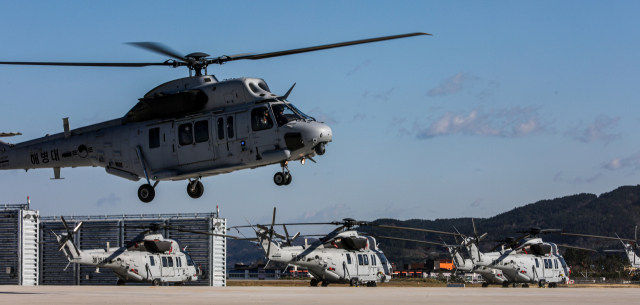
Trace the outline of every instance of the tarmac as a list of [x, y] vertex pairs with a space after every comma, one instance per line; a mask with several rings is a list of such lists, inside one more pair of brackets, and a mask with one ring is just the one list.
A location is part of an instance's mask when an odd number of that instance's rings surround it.
[[0, 304], [168, 304], [172, 303], [193, 304], [321, 304], [325, 305], [346, 304], [423, 304], [427, 303], [446, 304], [498, 304], [503, 303], [546, 304], [635, 304], [640, 300], [640, 288], [511, 288], [445, 288], [379, 287], [374, 288], [360, 287], [217, 287], [162, 286], [156, 287], [144, 286], [0, 286]]

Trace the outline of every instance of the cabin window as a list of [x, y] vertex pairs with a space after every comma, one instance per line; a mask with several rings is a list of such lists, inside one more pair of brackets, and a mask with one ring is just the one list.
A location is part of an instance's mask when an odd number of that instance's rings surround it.
[[191, 122], [186, 124], [183, 124], [179, 125], [178, 131], [179, 135], [179, 145], [184, 146], [184, 145], [188, 145], [193, 143], [192, 126]]
[[273, 127], [273, 122], [270, 115], [267, 107], [261, 107], [257, 108], [254, 108], [251, 113], [252, 130], [255, 131], [270, 129]]
[[176, 259], [176, 267], [182, 267], [181, 260], [180, 256], [179, 258], [178, 256]]
[[346, 254], [347, 264], [351, 264], [352, 263], [351, 260], [350, 254]]
[[208, 127], [208, 121], [206, 120], [202, 120], [204, 121], [199, 121], [194, 124], [194, 129], [195, 139], [196, 143], [206, 142], [209, 140]]
[[229, 139], [235, 138], [234, 137], [233, 116], [228, 116], [227, 119], [227, 135]]
[[152, 256], [149, 257], [150, 261], [150, 266], [155, 266], [155, 264], [154, 257]]
[[224, 139], [224, 118], [218, 118], [217, 121], [217, 131], [219, 141]]
[[153, 129], [149, 129], [149, 147], [150, 149], [160, 147], [160, 141], [159, 132], [160, 128], [151, 128]]
[[368, 255], [367, 257], [367, 255], [363, 255], [364, 263], [364, 265], [369, 265]]
[[167, 257], [162, 257], [162, 265], [163, 267], [167, 267], [168, 265], [167, 261]]
[[537, 268], [539, 268], [539, 262], [537, 258], [535, 259], [536, 267]]
[[173, 258], [171, 257], [166, 258], [168, 259], [168, 265], [169, 267], [173, 267]]
[[373, 263], [370, 263], [374, 266], [378, 264], [377, 263], [376, 260], [375, 255], [371, 255], [371, 262]]
[[558, 262], [555, 258], [554, 260], [555, 268], [558, 269]]
[[356, 255], [358, 256], [358, 261], [359, 265], [364, 265], [364, 263], [363, 256], [360, 254]]

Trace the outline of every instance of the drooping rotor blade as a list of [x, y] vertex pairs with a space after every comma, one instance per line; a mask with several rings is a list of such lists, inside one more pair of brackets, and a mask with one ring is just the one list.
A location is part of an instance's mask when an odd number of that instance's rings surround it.
[[300, 236], [300, 232], [297, 232], [291, 239], [291, 243], [292, 243]]
[[450, 246], [445, 244], [435, 242], [431, 242], [418, 240], [408, 239], [391, 237], [381, 236], [372, 236], [375, 237], [377, 239], [386, 239], [393, 240], [404, 241], [420, 243], [435, 245], [446, 247]]
[[[324, 222], [320, 223], [278, 223], [274, 224], [274, 226], [287, 225], [287, 226], [304, 225], [333, 225], [336, 223], [330, 222]], [[246, 225], [242, 226], [237, 226], [229, 227], [227, 230], [239, 228], [244, 228], [253, 227], [250, 225]], [[268, 228], [265, 226], [264, 226], [266, 231]], [[257, 224], [256, 226], [262, 226], [258, 224]]]
[[176, 231], [180, 232], [184, 232], [197, 234], [201, 234], [206, 235], [223, 237], [230, 238], [237, 240], [257, 240], [257, 238], [242, 238], [235, 236], [220, 234], [212, 233], [201, 231], [187, 230], [179, 229]]
[[363, 226], [371, 226], [375, 227], [393, 229], [406, 230], [417, 231], [433, 233], [441, 234], [456, 235], [460, 236], [463, 234], [455, 233], [438, 231], [432, 230], [415, 228], [405, 227], [390, 226], [373, 224], [369, 223]]
[[249, 59], [254, 60], [302, 53], [322, 50], [368, 43], [403, 38], [424, 35], [432, 35], [432, 34], [417, 32], [419, 33], [414, 33], [390, 36], [380, 37], [376, 38], [352, 41], [304, 48], [295, 49], [283, 51], [241, 56], [237, 56], [234, 58], [221, 57], [217, 59], [212, 60], [212, 63], [222, 63], [228, 61], [234, 60]]
[[634, 240], [628, 239], [624, 239], [616, 237], [611, 237], [592, 235], [583, 234], [567, 233], [561, 232], [559, 233], [551, 233], [553, 234], [560, 235], [571, 236], [584, 237], [601, 239], [616, 240], [632, 241]]
[[275, 223], [276, 211], [276, 207], [274, 207], [271, 227], [269, 231], [269, 242], [267, 252], [267, 258], [269, 259], [270, 250], [272, 242], [272, 239], [274, 231], [273, 228]]
[[555, 244], [559, 247], [573, 249], [582, 250], [586, 251], [597, 252], [596, 250], [585, 248], [573, 246], [557, 244]]
[[132, 45], [152, 52], [164, 55], [169, 56], [175, 59], [185, 62], [190, 62], [188, 59], [179, 54], [175, 51], [170, 49], [169, 47], [156, 42], [131, 42], [126, 44]]
[[90, 63], [68, 62], [0, 62], [0, 64], [7, 65], [30, 65], [53, 66], [76, 66], [99, 67], [134, 67], [157, 66], [173, 66], [173, 63], [166, 63], [168, 62], [160, 63]]
[[283, 228], [285, 233], [286, 241], [289, 246], [291, 246], [291, 243], [288, 232], [286, 228], [286, 225], [283, 225]]
[[83, 224], [82, 220], [73, 230], [73, 233], [75, 233], [79, 231], [79, 230]]
[[621, 249], [616, 249], [618, 250], [604, 250], [604, 252], [625, 252], [626, 254], [626, 251]]
[[61, 216], [61, 221], [62, 219], [63, 224], [69, 235], [71, 234], [71, 232], [67, 223], [63, 216]]
[[[478, 237], [476, 228], [474, 219], [472, 218], [471, 218], [473, 226], [475, 236], [476, 240], [476, 248], [478, 256], [481, 262], [480, 256], [479, 247], [479, 241], [480, 241]], [[485, 234], [486, 236], [486, 233]]]

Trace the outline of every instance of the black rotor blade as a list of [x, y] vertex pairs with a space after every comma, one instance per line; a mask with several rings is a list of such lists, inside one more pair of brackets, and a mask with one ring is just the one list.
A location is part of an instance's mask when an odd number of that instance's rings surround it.
[[393, 240], [404, 241], [420, 243], [435, 245], [446, 247], [448, 245], [441, 243], [432, 242], [417, 240], [409, 239], [397, 238], [393, 237], [377, 236], [373, 236], [374, 238], [379, 239], [386, 239]]
[[634, 241], [635, 240], [629, 239], [625, 239], [614, 237], [599, 236], [593, 235], [580, 234], [570, 233], [566, 233], [560, 232], [562, 233], [551, 233], [553, 234], [570, 236], [585, 237], [601, 239], [618, 240], [630, 241]]
[[[296, 225], [333, 225], [336, 223], [330, 222], [325, 222], [321, 223], [280, 223], [274, 224], [274, 226], [287, 225], [291, 226]], [[245, 228], [252, 227], [249, 225], [245, 225], [241, 226], [237, 226], [229, 227], [227, 230], [238, 228]]]
[[179, 55], [176, 51], [172, 50], [168, 47], [159, 43], [153, 42], [131, 42], [126, 44], [132, 45], [152, 52], [164, 55], [169, 56], [175, 59], [185, 62], [189, 62], [187, 58], [185, 58], [181, 55]]
[[406, 230], [417, 231], [433, 233], [442, 234], [454, 235], [461, 236], [461, 234], [457, 233], [446, 232], [431, 230], [426, 229], [422, 229], [406, 227], [388, 226], [384, 225], [380, 225], [369, 223], [363, 226], [370, 226], [382, 228], [395, 229]]
[[597, 252], [596, 250], [585, 248], [573, 246], [566, 245], [556, 244], [556, 246], [564, 248], [568, 248], [573, 249], [582, 250], [586, 251]]
[[257, 238], [240, 238], [235, 236], [220, 234], [212, 233], [201, 231], [187, 230], [179, 229], [176, 231], [180, 232], [184, 232], [198, 234], [208, 235], [213, 236], [217, 236], [235, 239], [238, 240], [254, 240]]
[[92, 63], [58, 62], [0, 62], [0, 64], [7, 65], [30, 65], [53, 66], [78, 66], [101, 67], [134, 67], [157, 66], [172, 66], [172, 63], [110, 63]]
[[380, 37], [376, 38], [352, 41], [318, 46], [303, 48], [267, 53], [249, 55], [229, 57], [222, 57], [211, 61], [219, 64], [220, 63], [233, 60], [249, 59], [254, 60], [302, 53], [322, 50], [368, 43], [416, 36], [425, 35], [433, 35], [427, 33], [417, 32], [419, 33], [414, 33], [390, 36]]
[[289, 246], [291, 246], [291, 243], [288, 232], [286, 228], [286, 225], [283, 225], [283, 228], [285, 233], [286, 241]]

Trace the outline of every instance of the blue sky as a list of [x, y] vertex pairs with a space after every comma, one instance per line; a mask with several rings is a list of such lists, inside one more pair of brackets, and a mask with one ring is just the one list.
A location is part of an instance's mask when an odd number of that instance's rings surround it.
[[[218, 205], [231, 224], [243, 224], [242, 215], [253, 221], [267, 221], [272, 207], [277, 206], [279, 221], [332, 220], [344, 218], [373, 219], [381, 217], [428, 219], [471, 216], [486, 217], [539, 200], [585, 192], [598, 194], [640, 181], [640, 36], [640, 3], [631, 1], [469, 1], [443, 2], [421, 1], [357, 1], [323, 2], [284, 1], [124, 2], [3, 2], [0, 12], [0, 61], [159, 62], [168, 58], [122, 44], [139, 41], [160, 41], [183, 53], [205, 52], [215, 56], [251, 52], [267, 52], [403, 33], [428, 32], [432, 35], [255, 61], [239, 61], [208, 69], [220, 79], [246, 76], [264, 78], [274, 92], [284, 94], [293, 83], [298, 84], [289, 98], [297, 107], [330, 124], [335, 136], [325, 155], [317, 158], [318, 164], [292, 165], [293, 183], [286, 188], [273, 185], [272, 176], [279, 168], [274, 166], [204, 179], [205, 193], [198, 201], [187, 197], [184, 182], [164, 182], [158, 185], [155, 201], [146, 205], [137, 199], [136, 191], [140, 184], [107, 175], [102, 168], [62, 169], [63, 180], [51, 182], [52, 170], [0, 171], [1, 203], [22, 203], [28, 195], [41, 214], [109, 214], [209, 212]], [[146, 92], [161, 83], [188, 75], [186, 70], [161, 67], [129, 68], [29, 67], [5, 66], [0, 67], [0, 132], [22, 132], [23, 136], [4, 139], [14, 143], [62, 131], [62, 117], [69, 117], [72, 128], [123, 116]]]

